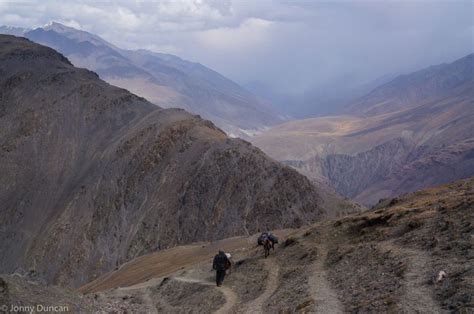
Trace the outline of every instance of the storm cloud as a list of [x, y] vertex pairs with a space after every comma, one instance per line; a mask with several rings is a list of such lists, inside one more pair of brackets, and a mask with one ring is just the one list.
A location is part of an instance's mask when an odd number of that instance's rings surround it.
[[307, 1], [243, 1], [222, 0], [124, 1], [45, 1], [0, 1], [0, 24], [32, 28], [54, 21], [95, 33], [119, 47], [131, 49], [145, 49], [176, 54], [184, 58], [204, 64], [244, 85], [254, 84], [281, 94], [297, 94], [332, 85], [342, 84], [353, 85], [364, 83], [386, 74], [409, 72], [429, 65], [452, 61], [474, 51], [473, 34], [474, 30], [473, 1], [339, 1], [329, 2]]

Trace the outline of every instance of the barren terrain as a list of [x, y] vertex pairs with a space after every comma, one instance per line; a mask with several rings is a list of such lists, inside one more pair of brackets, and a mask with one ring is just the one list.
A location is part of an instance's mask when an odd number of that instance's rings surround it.
[[[218, 313], [291, 312], [339, 313], [346, 312], [431, 313], [471, 313], [474, 309], [472, 292], [474, 288], [474, 254], [472, 237], [474, 229], [474, 178], [417, 192], [379, 204], [366, 213], [349, 215], [336, 220], [329, 220], [299, 229], [275, 230], [282, 241], [266, 260], [261, 248], [256, 246], [256, 236], [231, 238], [211, 243], [201, 243], [173, 248], [140, 257], [80, 288], [78, 292], [52, 290], [60, 300], [68, 301], [78, 309], [95, 308], [122, 311], [139, 310], [153, 313], [172, 312], [185, 313], [214, 312]], [[231, 274], [226, 276], [223, 287], [214, 286], [214, 273], [211, 269], [212, 257], [218, 249], [223, 249], [233, 254], [234, 266]], [[3, 299], [20, 302], [36, 284], [22, 282], [14, 276], [4, 276]], [[51, 289], [35, 292], [51, 302]], [[442, 271], [445, 275], [438, 278]]]

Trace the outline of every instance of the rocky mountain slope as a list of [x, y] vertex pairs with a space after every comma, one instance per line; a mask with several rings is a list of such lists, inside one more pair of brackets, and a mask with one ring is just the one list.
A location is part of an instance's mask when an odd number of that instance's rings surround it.
[[[130, 91], [149, 100], [156, 105], [167, 108], [178, 107], [199, 115], [212, 121], [230, 135], [246, 138], [286, 119], [279, 114], [267, 103], [218, 73], [198, 63], [190, 62], [169, 54], [156, 53], [144, 50], [132, 51], [121, 49], [107, 42], [96, 35], [54, 22], [47, 26], [23, 32], [24, 36], [35, 42], [51, 47], [65, 55], [75, 66], [89, 69], [99, 74], [101, 78], [114, 85], [125, 88]], [[10, 29], [4, 27], [0, 32], [11, 33]]]
[[[381, 198], [391, 197], [432, 185], [444, 183], [474, 175], [474, 55], [469, 55], [451, 64], [435, 67], [396, 79], [382, 88], [377, 89], [364, 99], [376, 99], [382, 104], [386, 104], [388, 109], [383, 111], [384, 105], [374, 104], [368, 107], [366, 114], [372, 113], [368, 116], [357, 116], [351, 115], [316, 118], [290, 122], [276, 127], [252, 139], [253, 143], [277, 160], [284, 161], [314, 180], [328, 182], [340, 193], [365, 204], [374, 204]], [[402, 99], [406, 95], [413, 95], [401, 109], [401, 102], [392, 106], [395, 95]], [[409, 87], [423, 92], [411, 94]], [[386, 102], [381, 100], [382, 94], [387, 96]], [[383, 93], [379, 91], [388, 89], [390, 93]], [[360, 114], [365, 113], [364, 108], [360, 108]], [[383, 113], [375, 114], [379, 109]]]
[[48, 282], [74, 287], [86, 282], [128, 260], [146, 253], [194, 241], [217, 239], [235, 235], [253, 233], [260, 229], [299, 226], [317, 219], [334, 208], [350, 208], [351, 204], [319, 190], [297, 172], [270, 159], [250, 143], [237, 139], [230, 139], [211, 123], [180, 109], [161, 109], [142, 98], [100, 80], [95, 73], [74, 67], [66, 58], [53, 50], [22, 38], [0, 35], [0, 174], [0, 273], [27, 272], [36, 274]]
[[432, 66], [410, 74], [399, 76], [387, 83], [376, 88], [365, 96], [352, 103], [345, 111], [357, 115], [374, 115], [393, 112], [418, 106], [419, 104], [437, 100], [441, 98], [445, 98], [451, 94], [458, 94], [460, 90], [467, 89], [471, 89], [474, 82], [473, 67], [474, 69], [474, 53], [448, 64], [443, 64]]
[[[142, 311], [150, 313], [175, 312], [257, 313], [295, 312], [328, 313], [366, 312], [383, 313], [471, 313], [474, 309], [473, 297], [474, 283], [474, 250], [472, 240], [474, 226], [474, 178], [429, 189], [380, 203], [368, 212], [346, 216], [340, 219], [321, 222], [300, 229], [275, 231], [282, 241], [266, 260], [261, 247], [255, 247], [256, 236], [231, 238], [211, 243], [200, 243], [166, 250], [144, 256], [123, 265], [117, 270], [81, 287], [74, 296], [67, 289], [60, 294], [51, 287], [40, 289], [37, 284], [17, 277], [3, 276], [6, 288], [3, 297], [29, 304], [33, 293], [42, 296], [43, 304], [65, 304], [77, 310], [87, 309], [125, 311]], [[231, 274], [226, 276], [223, 287], [214, 287], [214, 273], [209, 269], [212, 257], [220, 247], [232, 254], [235, 264]], [[54, 294], [61, 302], [50, 299]]]

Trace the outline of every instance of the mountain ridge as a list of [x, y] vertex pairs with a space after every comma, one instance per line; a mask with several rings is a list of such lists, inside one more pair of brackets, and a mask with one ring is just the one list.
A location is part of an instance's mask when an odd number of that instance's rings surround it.
[[407, 74], [401, 75], [386, 83], [376, 88], [369, 93], [346, 108], [344, 112], [353, 114], [374, 115], [394, 112], [399, 110], [412, 108], [417, 106], [422, 102], [444, 95], [451, 92], [456, 92], [456, 88], [462, 87], [462, 85], [472, 84], [473, 79], [474, 59], [474, 52], [450, 63], [446, 63], [435, 65]]
[[130, 259], [148, 252], [200, 240], [212, 240], [269, 228], [298, 226], [321, 218], [325, 214], [355, 205], [336, 197], [326, 198], [327, 191], [318, 189], [294, 170], [268, 158], [262, 151], [239, 139], [231, 139], [212, 123], [179, 109], [162, 109], [142, 98], [102, 81], [95, 73], [74, 67], [66, 58], [52, 49], [18, 37], [0, 35], [0, 139], [0, 204], [0, 250], [5, 253], [0, 257], [0, 272], [24, 271], [36, 273], [47, 282], [73, 287], [88, 281]]
[[[133, 51], [119, 48], [107, 42], [99, 36], [54, 22], [42, 28], [25, 31], [23, 35], [34, 41], [51, 47], [66, 55], [76, 66], [83, 67], [98, 73], [100, 77], [112, 84], [129, 90], [146, 98], [157, 105], [165, 108], [178, 107], [202, 116], [207, 119], [211, 120], [233, 137], [249, 138], [249, 134], [258, 133], [271, 126], [288, 119], [271, 107], [269, 103], [254, 95], [220, 74], [198, 63], [187, 61], [176, 56], [151, 52], [142, 50]], [[9, 32], [4, 27], [3, 32]]]

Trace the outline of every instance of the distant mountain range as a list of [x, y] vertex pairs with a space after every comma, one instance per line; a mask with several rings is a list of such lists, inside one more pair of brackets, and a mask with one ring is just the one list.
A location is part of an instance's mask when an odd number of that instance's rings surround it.
[[212, 121], [231, 136], [236, 137], [248, 137], [260, 132], [275, 124], [283, 122], [287, 118], [280, 114], [266, 102], [218, 73], [198, 63], [190, 62], [173, 55], [157, 53], [145, 50], [132, 51], [121, 49], [109, 43], [96, 35], [53, 22], [47, 26], [33, 30], [4, 26], [0, 27], [0, 33], [26, 37], [33, 41], [50, 47], [62, 53], [76, 66], [86, 68], [99, 74], [101, 78], [114, 85], [125, 88], [130, 91], [146, 98], [156, 105], [167, 108], [176, 107], [185, 109]]
[[263, 230], [304, 225], [339, 209], [350, 210], [353, 205], [315, 186], [295, 170], [274, 161], [249, 143], [239, 139], [230, 139], [210, 122], [179, 109], [163, 109], [127, 91], [104, 82], [93, 72], [75, 67], [63, 56], [52, 49], [19, 37], [0, 35], [0, 249], [0, 273], [31, 272], [48, 282], [60, 283], [65, 286], [78, 286], [136, 256], [180, 244], [252, 233]]
[[351, 103], [346, 109], [347, 115], [307, 119], [285, 123], [255, 137], [252, 141], [273, 158], [288, 163], [313, 180], [327, 182], [335, 188], [339, 193], [368, 205], [373, 204], [381, 198], [391, 197], [432, 185], [444, 183], [474, 175], [474, 53], [451, 63], [433, 66], [411, 74], [399, 76]]
[[448, 64], [443, 64], [432, 66], [410, 74], [399, 76], [388, 82], [379, 86], [363, 97], [355, 101], [347, 107], [345, 111], [352, 114], [370, 116], [400, 111], [416, 107], [422, 104], [430, 102], [435, 102], [441, 99], [458, 95], [468, 92], [472, 87], [474, 83], [474, 76], [473, 72], [474, 64], [474, 53]]

